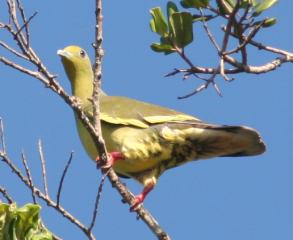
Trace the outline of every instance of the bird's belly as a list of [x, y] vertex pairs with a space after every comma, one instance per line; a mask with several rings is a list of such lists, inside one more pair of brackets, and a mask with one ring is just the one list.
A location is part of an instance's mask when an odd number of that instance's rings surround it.
[[[130, 127], [121, 127], [111, 132], [113, 133], [109, 134], [104, 134], [104, 138], [109, 152], [114, 151], [119, 151], [124, 155], [125, 159], [120, 161], [117, 161], [114, 166], [114, 170], [119, 173], [127, 175], [127, 173], [138, 172], [144, 171], [158, 166], [161, 162], [166, 160], [170, 158], [172, 151], [172, 145], [167, 146], [163, 145], [159, 136], [155, 131], [149, 130], [138, 129]], [[106, 136], [111, 136], [110, 139]]]
[[[125, 160], [117, 161], [113, 167], [115, 171], [124, 175], [131, 172], [140, 172], [155, 167], [163, 161], [169, 158], [172, 151], [171, 146], [162, 146], [158, 136], [154, 133], [150, 133], [142, 130], [128, 127], [123, 127], [119, 126], [118, 128], [112, 126], [112, 125], [103, 123], [103, 137], [105, 141], [108, 152], [121, 152], [125, 156]], [[80, 121], [77, 121], [79, 135], [86, 150], [90, 157], [94, 160], [97, 158], [98, 154], [96, 147], [92, 138], [86, 129]]]
[[129, 173], [143, 172], [143, 171], [154, 168], [158, 166], [163, 162], [168, 160], [170, 157], [171, 153], [171, 149], [169, 148], [160, 149], [160, 151], [159, 152], [158, 149], [151, 148], [153, 147], [147, 144], [146, 144], [143, 146], [135, 146], [130, 149], [124, 147], [121, 151], [125, 157], [125, 159], [120, 161], [117, 161], [114, 166], [114, 170], [119, 173], [127, 175]]
[[[159, 168], [161, 173], [166, 169], [172, 168], [185, 163], [194, 159], [196, 159], [197, 155], [196, 149], [192, 143], [183, 139], [179, 135], [178, 139], [175, 137], [169, 140], [167, 136], [163, 136], [159, 127], [159, 130], [155, 128], [139, 129], [131, 127], [120, 127], [111, 132], [111, 134], [104, 134], [104, 138], [106, 142], [108, 151], [119, 151], [125, 156], [125, 160], [117, 161], [114, 166], [114, 170], [119, 173], [130, 176], [134, 173], [143, 172], [150, 169]], [[111, 136], [109, 139], [105, 136]], [[103, 130], [108, 129], [104, 127]]]

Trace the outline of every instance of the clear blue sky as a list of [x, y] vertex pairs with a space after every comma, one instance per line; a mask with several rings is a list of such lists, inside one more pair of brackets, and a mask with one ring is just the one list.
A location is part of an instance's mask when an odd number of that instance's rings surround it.
[[[161, 177], [155, 189], [145, 201], [145, 205], [156, 217], [160, 223], [173, 239], [228, 240], [273, 240], [277, 239], [288, 240], [293, 239], [293, 186], [293, 152], [293, 117], [292, 100], [293, 78], [292, 65], [287, 64], [271, 73], [257, 76], [241, 74], [231, 84], [218, 79], [224, 98], [218, 97], [212, 88], [188, 100], [177, 100], [176, 97], [189, 92], [198, 84], [198, 80], [192, 78], [183, 82], [179, 75], [171, 78], [162, 77], [175, 67], [186, 67], [178, 56], [166, 56], [153, 53], [148, 46], [159, 39], [149, 29], [149, 9], [160, 4], [164, 8], [167, 1], [113, 1], [104, 2], [104, 40], [105, 55], [103, 67], [103, 89], [113, 95], [123, 95], [169, 107], [197, 116], [202, 119], [214, 123], [251, 126], [259, 130], [267, 144], [267, 152], [261, 156], [246, 158], [225, 158], [194, 162], [167, 172]], [[59, 179], [71, 151], [75, 151], [74, 160], [66, 180], [62, 200], [62, 205], [85, 223], [89, 222], [100, 176], [79, 142], [71, 109], [58, 97], [36, 80], [12, 70], [0, 64], [0, 116], [4, 119], [9, 156], [21, 167], [20, 152], [24, 150], [32, 168], [35, 182], [41, 186], [40, 164], [37, 149], [37, 139], [42, 138], [46, 158], [50, 194], [55, 195]], [[32, 45], [51, 72], [58, 75], [58, 79], [69, 92], [69, 85], [58, 57], [55, 51], [68, 45], [75, 44], [82, 46], [93, 56], [92, 44], [94, 37], [94, 1], [24, 1], [28, 14], [38, 11], [37, 17], [32, 21], [31, 30]], [[121, 203], [120, 197], [107, 181], [104, 190], [95, 231], [97, 238], [106, 239], [154, 239], [153, 235], [141, 221], [137, 221], [134, 214], [128, 212], [129, 207]], [[292, 17], [293, 1], [282, 1], [268, 12], [268, 16], [277, 16], [279, 21], [277, 25], [267, 30], [257, 38], [270, 45], [293, 51]], [[42, 212], [43, 219], [48, 228], [64, 239], [85, 239], [84, 235], [59, 215], [45, 207]], [[208, 65], [216, 65], [216, 54], [210, 47], [199, 26], [195, 28], [195, 36], [197, 43], [188, 49], [195, 64]], [[2, 162], [0, 165], [0, 185], [5, 186], [20, 205], [32, 200], [29, 191], [23, 191], [23, 187]], [[270, 56], [259, 51], [250, 55], [253, 64], [263, 64]], [[137, 194], [142, 187], [132, 180], [124, 180], [129, 188]], [[5, 4], [3, 0], [0, 9], [0, 20], [7, 19], [5, 13]], [[10, 40], [1, 30], [0, 39]], [[5, 54], [0, 48], [0, 55]]]

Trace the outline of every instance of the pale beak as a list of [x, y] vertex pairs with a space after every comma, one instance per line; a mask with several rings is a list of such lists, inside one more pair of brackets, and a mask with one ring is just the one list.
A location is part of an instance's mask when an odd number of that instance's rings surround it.
[[72, 54], [64, 50], [59, 50], [57, 51], [57, 55], [58, 55], [62, 57], [68, 58], [72, 57]]

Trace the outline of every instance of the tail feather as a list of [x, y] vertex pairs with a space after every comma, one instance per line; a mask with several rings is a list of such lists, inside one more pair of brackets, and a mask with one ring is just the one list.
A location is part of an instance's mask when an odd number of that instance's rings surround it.
[[[215, 147], [216, 149], [225, 151], [227, 152], [218, 156], [221, 157], [232, 157], [251, 156], [258, 155], [264, 153], [266, 149], [266, 147], [258, 132], [254, 129], [249, 127], [243, 126], [219, 126], [221, 127], [210, 128], [213, 132], [211, 139], [211, 145], [207, 144], [206, 148], [212, 147], [211, 148]], [[214, 139], [216, 144], [213, 144], [212, 138]], [[217, 145], [217, 141], [221, 141], [221, 143]]]
[[[168, 128], [175, 135], [185, 139], [185, 143], [178, 144], [182, 146], [185, 145], [192, 148], [196, 154], [195, 159], [205, 159], [215, 157], [229, 157], [248, 156], [252, 156], [261, 154], [265, 151], [266, 147], [259, 134], [255, 129], [244, 126], [225, 126], [208, 124], [200, 122], [188, 122], [182, 123], [178, 123], [168, 124]], [[167, 139], [171, 135], [167, 130], [166, 132]]]

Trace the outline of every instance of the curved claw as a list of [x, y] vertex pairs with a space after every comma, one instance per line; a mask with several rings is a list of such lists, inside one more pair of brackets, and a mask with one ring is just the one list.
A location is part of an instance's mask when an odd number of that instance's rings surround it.
[[[120, 152], [112, 152], [108, 153], [108, 161], [106, 165], [102, 167], [107, 168], [108, 168], [112, 167], [115, 163], [116, 161], [123, 160], [125, 159], [124, 155]], [[100, 158], [99, 155], [96, 159], [97, 164], [99, 165]]]

